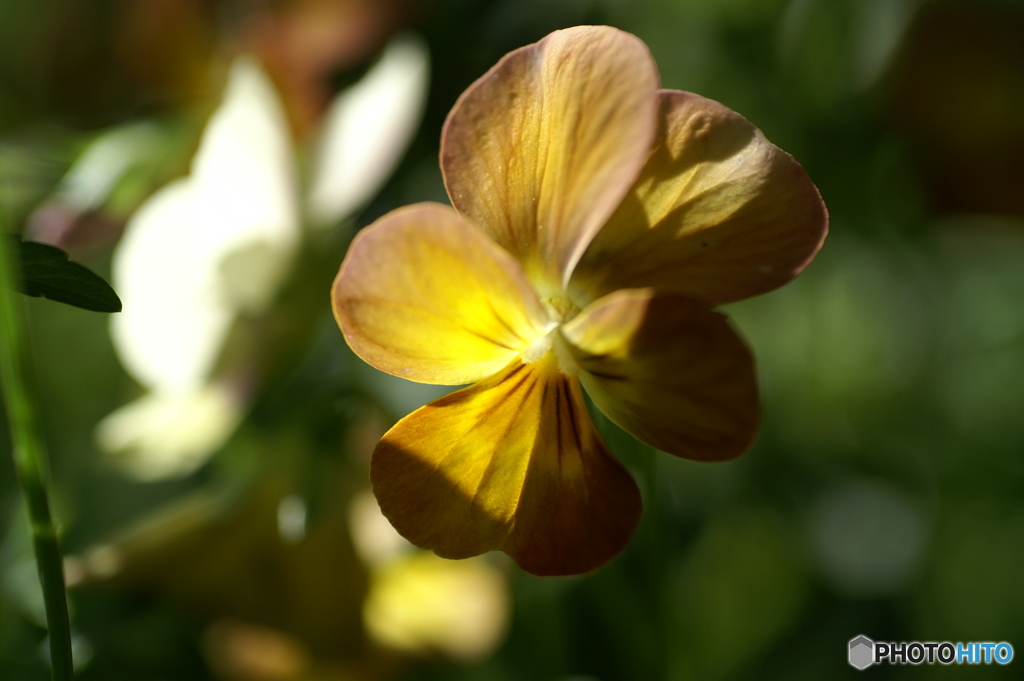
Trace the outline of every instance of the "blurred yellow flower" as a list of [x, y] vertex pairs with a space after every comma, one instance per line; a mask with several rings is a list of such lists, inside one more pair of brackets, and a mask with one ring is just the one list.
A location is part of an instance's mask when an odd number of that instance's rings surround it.
[[372, 572], [370, 587], [363, 609], [365, 627], [375, 640], [391, 648], [410, 653], [439, 653], [454, 659], [465, 660], [480, 658], [491, 652], [502, 639], [508, 620], [508, 590], [503, 574], [486, 563], [486, 558], [476, 558], [461, 562], [448, 561], [424, 551], [415, 551]]
[[374, 641], [392, 650], [418, 655], [436, 653], [455, 659], [467, 660], [482, 657], [492, 652], [502, 640], [508, 625], [510, 606], [509, 590], [504, 572], [482, 557], [459, 562], [442, 559], [428, 552], [416, 549], [398, 535], [381, 513], [375, 500], [368, 490], [355, 496], [350, 506], [350, 533], [357, 553], [370, 570], [369, 588], [363, 604], [363, 621], [368, 633]]
[[599, 567], [624, 548], [640, 517], [640, 493], [628, 471], [610, 455], [586, 412], [581, 383], [601, 412], [645, 443], [684, 458], [708, 461], [733, 458], [748, 449], [760, 420], [757, 388], [751, 353], [714, 306], [777, 288], [801, 271], [817, 251], [827, 230], [827, 213], [817, 190], [794, 158], [774, 146], [749, 122], [720, 104], [689, 93], [659, 89], [657, 70], [645, 45], [633, 35], [608, 27], [575, 27], [510, 53], [459, 97], [441, 133], [441, 164], [452, 207], [426, 202], [392, 211], [357, 236], [331, 291], [334, 314], [354, 353], [383, 371], [419, 382], [469, 386], [423, 407], [396, 424], [374, 449], [370, 479], [383, 513], [405, 538], [444, 557], [459, 559], [499, 548], [525, 569], [536, 574], [576, 574]]

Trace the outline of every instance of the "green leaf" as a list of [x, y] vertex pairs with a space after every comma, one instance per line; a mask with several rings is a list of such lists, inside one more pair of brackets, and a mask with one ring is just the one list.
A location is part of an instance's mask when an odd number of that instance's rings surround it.
[[69, 260], [68, 254], [59, 248], [41, 243], [21, 241], [17, 236], [11, 235], [11, 251], [19, 255], [21, 271], [21, 292], [31, 296], [42, 297], [92, 311], [112, 313], [121, 311], [122, 303], [113, 289], [105, 280], [82, 265]]

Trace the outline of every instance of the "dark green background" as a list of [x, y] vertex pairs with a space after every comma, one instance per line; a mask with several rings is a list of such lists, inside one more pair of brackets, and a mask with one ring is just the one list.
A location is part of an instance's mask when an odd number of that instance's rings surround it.
[[[478, 680], [684, 680], [1020, 677], [1021, 658], [1006, 668], [881, 667], [858, 673], [846, 664], [846, 641], [861, 633], [877, 640], [1009, 641], [1024, 655], [1024, 9], [1017, 1], [815, 0], [441, 0], [420, 3], [406, 18], [429, 42], [433, 64], [430, 98], [420, 131], [398, 171], [354, 224], [358, 228], [400, 204], [445, 198], [436, 159], [441, 122], [459, 93], [506, 52], [568, 25], [605, 22], [635, 33], [650, 45], [666, 87], [695, 91], [739, 111], [803, 164], [828, 204], [832, 230], [817, 260], [791, 285], [726, 309], [754, 349], [762, 382], [764, 424], [753, 451], [731, 464], [703, 465], [652, 452], [598, 416], [599, 428], [642, 485], [646, 514], [628, 550], [602, 571], [577, 579], [540, 579], [513, 571], [514, 615], [506, 641], [492, 657], [463, 666], [437, 658], [415, 661], [396, 671], [399, 678]], [[29, 299], [38, 392], [53, 464], [54, 496], [68, 552], [79, 552], [167, 504], [214, 490], [231, 510], [215, 550], [186, 542], [161, 549], [199, 574], [227, 564], [234, 575], [274, 561], [243, 546], [241, 527], [262, 517], [249, 491], [273, 470], [308, 497], [315, 515], [362, 484], [362, 471], [340, 444], [369, 419], [394, 420], [427, 395], [380, 378], [350, 355], [329, 314], [326, 291], [352, 230], [343, 227], [336, 238], [309, 250], [280, 303], [289, 329], [268, 356], [268, 380], [244, 426], [212, 463], [183, 481], [134, 484], [105, 462], [93, 443], [93, 428], [101, 418], [140, 392], [116, 361], [104, 316]], [[24, 222], [89, 140], [106, 127], [148, 119], [161, 129], [162, 155], [134, 174], [96, 220], [116, 225], [154, 187], [183, 171], [202, 123], [194, 104], [121, 83], [105, 49], [116, 1], [6, 0], [0, 6], [0, 177], [7, 213]], [[200, 643], [207, 613], [169, 603], [175, 574], [159, 574], [159, 561], [136, 576], [142, 591], [124, 585], [72, 594], [74, 628], [92, 653], [80, 679], [207, 679]], [[0, 443], [0, 678], [46, 679], [40, 626], [33, 619], [26, 523], [4, 437]], [[304, 558], [323, 568], [276, 575], [277, 580], [323, 579], [320, 587], [359, 594], [366, 575], [328, 552]], [[278, 623], [287, 604], [230, 596], [227, 584], [220, 612]], [[106, 276], [113, 237], [101, 229], [75, 257]], [[362, 646], [354, 604], [345, 641], [336, 641], [341, 656]], [[80, 21], [69, 46], [56, 18], [75, 12]], [[201, 3], [214, 17], [223, 3]]]

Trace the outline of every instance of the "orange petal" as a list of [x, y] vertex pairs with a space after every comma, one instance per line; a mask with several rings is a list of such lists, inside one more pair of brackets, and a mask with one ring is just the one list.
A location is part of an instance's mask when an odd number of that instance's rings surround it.
[[399, 533], [415, 544], [447, 558], [464, 558], [497, 549], [505, 551], [525, 570], [539, 575], [578, 574], [601, 566], [624, 548], [638, 521], [641, 509], [639, 490], [627, 471], [610, 454], [589, 419], [578, 382], [558, 372], [551, 355], [533, 364], [513, 363], [504, 371], [480, 383], [447, 396], [410, 414], [389, 431], [374, 450], [369, 477], [382, 511]]
[[393, 211], [356, 235], [332, 288], [332, 304], [336, 320], [352, 350], [368, 363], [385, 372], [419, 382], [455, 385], [469, 383], [499, 371], [536, 339], [544, 336], [552, 325], [518, 264], [483, 232], [446, 205], [422, 203]]
[[657, 125], [657, 70], [645, 45], [636, 37], [613, 28], [589, 26], [556, 31], [539, 42], [511, 52], [461, 95], [448, 117], [442, 134], [441, 159], [447, 190], [454, 206], [481, 226], [520, 261], [545, 298], [559, 293], [583, 250], [624, 197], [647, 158]]
[[731, 459], [743, 453], [752, 443], [759, 421], [759, 405], [756, 378], [751, 354], [723, 316], [690, 299], [670, 294], [655, 294], [650, 290], [622, 290], [596, 301], [561, 329], [581, 370], [579, 378], [596, 405], [614, 422], [650, 446], [684, 458], [707, 461]]
[[718, 103], [693, 94], [677, 91], [661, 91], [661, 126], [659, 142], [633, 188], [611, 220], [594, 239], [573, 276], [569, 294], [579, 307], [617, 289], [650, 287], [689, 295], [713, 305], [738, 300], [774, 289], [793, 278], [808, 264], [823, 242], [827, 229], [827, 211], [815, 186], [795, 159], [769, 142], [748, 120]]

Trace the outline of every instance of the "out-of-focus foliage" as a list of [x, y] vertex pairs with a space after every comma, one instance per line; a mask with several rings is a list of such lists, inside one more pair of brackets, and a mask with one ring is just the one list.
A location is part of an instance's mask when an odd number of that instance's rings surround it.
[[[53, 242], [105, 277], [123, 225], [155, 190], [187, 174], [208, 117], [218, 107], [232, 57], [244, 51], [259, 58], [282, 98], [299, 161], [312, 169], [316, 133], [334, 95], [359, 80], [397, 27], [414, 29], [427, 41], [432, 60], [430, 93], [418, 135], [379, 194], [355, 216], [314, 232], [309, 214], [291, 273], [266, 311], [237, 318], [219, 360], [222, 366], [256, 368], [242, 422], [209, 462], [185, 477], [142, 483], [124, 476], [95, 443], [96, 424], [144, 391], [120, 366], [102, 316], [29, 299], [38, 390], [53, 464], [55, 512], [63, 525], [80, 679], [186, 679], [733, 680], [854, 678], [844, 650], [857, 633], [879, 640], [1024, 641], [1024, 418], [1024, 8], [1015, 0], [316, 0], [264, 3], [217, 0], [6, 0], [0, 4], [0, 203], [28, 237]], [[330, 315], [327, 292], [353, 231], [400, 204], [445, 198], [436, 160], [441, 125], [455, 98], [502, 55], [563, 26], [605, 22], [635, 33], [651, 47], [665, 86], [699, 92], [742, 113], [803, 164], [830, 207], [831, 234], [818, 258], [797, 280], [772, 294], [729, 307], [757, 355], [766, 418], [753, 451], [729, 464], [704, 465], [656, 455], [596, 415], [602, 434], [639, 481], [647, 510], [628, 551], [598, 573], [575, 579], [535, 579], [492, 557], [447, 573], [378, 527], [364, 508], [367, 454], [386, 426], [438, 392], [379, 374], [352, 357]], [[0, 469], [0, 678], [47, 679], [37, 586], [4, 431]], [[886, 678], [955, 678], [960, 668], [910, 665], [885, 669]], [[443, 634], [490, 626], [492, 642], [460, 648]], [[1005, 678], [1012, 668], [973, 666], [971, 678]]]
[[23, 241], [14, 234], [9, 240], [15, 259], [19, 261], [21, 281], [20, 291], [26, 295], [43, 297], [85, 309], [109, 313], [120, 312], [122, 305], [118, 297], [108, 283], [84, 266], [69, 260], [67, 254], [55, 246], [29, 241]]

